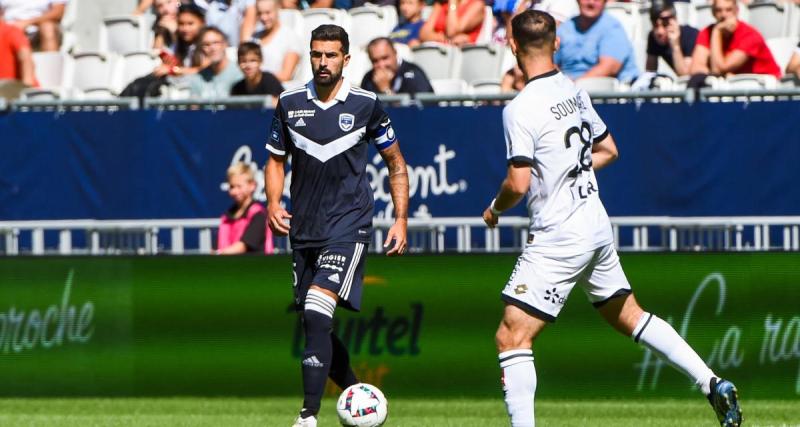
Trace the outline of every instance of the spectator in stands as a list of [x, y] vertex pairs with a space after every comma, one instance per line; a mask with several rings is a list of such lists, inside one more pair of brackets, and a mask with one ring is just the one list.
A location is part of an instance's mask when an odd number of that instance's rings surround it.
[[372, 40], [367, 46], [367, 52], [373, 67], [363, 78], [361, 85], [363, 89], [382, 94], [397, 94], [404, 93], [414, 95], [418, 93], [433, 92], [430, 82], [421, 68], [414, 64], [406, 61], [398, 60], [397, 53], [391, 40], [385, 36]]
[[607, 0], [578, 0], [580, 15], [565, 22], [558, 27], [557, 33], [561, 41], [560, 47], [555, 56], [556, 63], [563, 73], [574, 80], [582, 78], [597, 77], [614, 77], [623, 82], [629, 82], [635, 80], [639, 73], [635, 60], [633, 49], [624, 29], [618, 20], [603, 11]]
[[717, 22], [705, 28], [699, 33], [692, 58], [691, 74], [700, 76], [711, 75], [724, 77], [735, 74], [751, 73], [756, 74], [770, 74], [780, 79], [781, 71], [761, 34], [753, 27], [742, 21], [738, 20], [738, 5], [736, 0], [714, 0], [712, 4], [712, 12]]
[[241, 254], [274, 253], [271, 230], [266, 225], [267, 218], [264, 207], [253, 199], [257, 186], [253, 169], [246, 163], [240, 162], [231, 166], [227, 171], [228, 193], [234, 202], [228, 210], [221, 216], [218, 234], [218, 247], [217, 254], [224, 255]]
[[786, 68], [786, 75], [795, 74], [796, 78], [800, 78], [800, 45], [799, 43], [791, 57], [789, 62]]
[[301, 10], [305, 8], [303, 4], [300, 0], [281, 0], [281, 9]]
[[475, 43], [481, 31], [485, 15], [485, 2], [481, 0], [437, 0], [433, 5], [431, 15], [420, 30], [420, 41], [425, 42], [449, 43], [458, 46]]
[[153, 48], [158, 49], [167, 48], [174, 49], [174, 45], [178, 39], [176, 34], [178, 25], [177, 18], [180, 3], [175, 0], [154, 0], [154, 7], [156, 15], [156, 20], [153, 26], [154, 35]]
[[201, 32], [205, 25], [204, 15], [201, 9], [193, 5], [183, 5], [178, 9], [177, 22], [177, 39], [174, 46], [162, 48], [161, 53], [162, 64], [156, 68], [153, 74], [157, 77], [161, 77], [169, 75], [180, 76], [194, 74], [207, 65], [201, 51], [197, 49], [197, 44]]
[[273, 95], [273, 106], [277, 104], [278, 97], [283, 90], [282, 84], [275, 76], [268, 72], [262, 71], [262, 52], [261, 48], [258, 44], [251, 42], [243, 42], [238, 49], [238, 64], [244, 78], [238, 82], [231, 88], [231, 96], [244, 95]]
[[191, 95], [195, 97], [208, 98], [225, 97], [229, 95], [234, 84], [244, 77], [238, 67], [228, 59], [226, 51], [228, 44], [225, 34], [219, 29], [215, 27], [206, 27], [202, 32], [199, 38], [199, 46], [209, 65], [188, 78]]
[[218, 28], [225, 34], [230, 46], [238, 46], [240, 40], [251, 40], [257, 23], [255, 4], [255, 0], [194, 0], [194, 4], [205, 10], [206, 25]]
[[288, 81], [292, 79], [299, 61], [303, 47], [300, 39], [292, 29], [282, 24], [279, 18], [279, 0], [257, 0], [256, 7], [258, 18], [264, 28], [254, 35], [254, 39], [261, 45], [263, 61], [261, 70], [269, 72], [283, 82]]
[[420, 44], [420, 31], [425, 22], [422, 18], [422, 12], [426, 4], [424, 0], [400, 0], [399, 5], [399, 9], [403, 23], [396, 26], [392, 31], [389, 37], [394, 43], [403, 43], [413, 47]]
[[676, 14], [676, 10], [671, 1], [655, 2], [651, 8], [650, 17], [653, 27], [648, 36], [646, 71], [655, 72], [658, 68], [658, 59], [661, 58], [674, 70], [676, 75], [681, 76], [688, 75], [691, 69], [692, 54], [699, 30], [687, 25], [679, 25]]
[[43, 51], [58, 51], [60, 44], [60, 34], [59, 25], [64, 13], [66, 0], [0, 0], [0, 5], [5, 11], [5, 19], [7, 23], [23, 30], [31, 37], [33, 44]]
[[505, 73], [501, 81], [501, 92], [505, 93], [512, 92], [518, 92], [522, 90], [525, 86], [527, 82], [526, 81], [524, 74], [518, 66], [514, 66]]
[[511, 19], [516, 15], [528, 9], [540, 10], [548, 13], [555, 19], [557, 27], [563, 22], [577, 16], [579, 13], [577, 2], [570, 0], [566, 1], [560, 0], [496, 0], [493, 7], [496, 14], [499, 18], [500, 24], [495, 33], [494, 38], [495, 42], [506, 43], [506, 35], [511, 35]]
[[3, 4], [0, 2], [0, 80], [17, 80], [28, 86], [36, 86], [36, 82], [30, 42], [25, 35], [22, 29], [5, 22]]

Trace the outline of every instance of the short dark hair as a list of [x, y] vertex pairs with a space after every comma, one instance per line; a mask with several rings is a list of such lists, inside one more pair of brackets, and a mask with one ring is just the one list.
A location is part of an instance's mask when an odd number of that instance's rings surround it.
[[657, 0], [653, 2], [650, 12], [650, 19], [653, 24], [660, 18], [660, 15], [664, 12], [671, 12], [674, 17], [676, 14], [676, 10], [672, 1], [668, 0], [661, 1]]
[[187, 4], [183, 4], [179, 7], [178, 11], [178, 15], [185, 13], [188, 13], [193, 15], [204, 21], [205, 21], [205, 12], [199, 7], [193, 3], [189, 3]]
[[541, 49], [548, 46], [552, 46], [556, 36], [556, 26], [555, 19], [548, 13], [541, 11], [528, 9], [519, 14], [512, 19], [512, 35], [517, 44], [517, 48], [524, 51], [530, 49]]
[[390, 47], [392, 50], [396, 52], [393, 42], [390, 38], [386, 37], [378, 37], [370, 41], [366, 47], [366, 51], [369, 52], [371, 48], [372, 48], [378, 44], [383, 43], [387, 43]]
[[311, 44], [315, 41], [339, 41], [342, 46], [342, 51], [345, 55], [349, 53], [349, 38], [347, 32], [340, 26], [329, 24], [325, 24], [319, 26], [311, 32]]
[[239, 45], [237, 52], [237, 56], [241, 61], [241, 58], [248, 54], [255, 54], [259, 58], [259, 62], [263, 60], [263, 56], [261, 48], [259, 44], [252, 42], [244, 42]]
[[216, 33], [222, 37], [226, 44], [230, 43], [229, 42], [228, 37], [222, 30], [215, 26], [207, 26], [202, 29], [198, 35], [197, 40], [200, 44], [205, 35], [209, 33]]

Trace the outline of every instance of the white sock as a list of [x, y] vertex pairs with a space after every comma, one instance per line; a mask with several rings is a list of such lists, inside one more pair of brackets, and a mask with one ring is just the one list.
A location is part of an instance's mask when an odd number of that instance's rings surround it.
[[537, 381], [532, 350], [528, 349], [517, 349], [500, 353], [498, 357], [500, 366], [503, 372], [503, 384], [504, 398], [511, 421], [511, 427], [534, 427], [534, 398]]
[[638, 322], [632, 334], [633, 340], [646, 346], [670, 364], [693, 380], [698, 388], [707, 396], [710, 392], [710, 378], [717, 377], [698, 355], [674, 329], [670, 324], [650, 313], [644, 313]]

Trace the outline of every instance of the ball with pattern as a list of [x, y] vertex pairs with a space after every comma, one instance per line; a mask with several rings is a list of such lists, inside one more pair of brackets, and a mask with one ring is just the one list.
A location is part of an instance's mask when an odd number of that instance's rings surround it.
[[344, 390], [340, 396], [337, 403], [337, 412], [342, 426], [372, 427], [382, 426], [387, 417], [387, 402], [382, 392], [376, 387], [372, 385], [364, 383], [360, 383], [351, 386]]

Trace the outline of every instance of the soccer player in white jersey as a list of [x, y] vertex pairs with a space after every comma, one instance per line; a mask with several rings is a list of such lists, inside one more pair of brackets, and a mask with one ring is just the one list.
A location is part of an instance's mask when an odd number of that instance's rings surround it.
[[528, 10], [513, 18], [511, 47], [528, 81], [527, 85], [504, 110], [503, 117], [509, 170], [499, 192], [482, 216], [489, 227], [495, 227], [502, 212], [513, 207], [527, 194], [531, 224], [527, 243], [502, 294], [505, 305], [503, 317], [496, 335], [506, 405], [513, 427], [534, 426], [534, 396], [537, 384], [532, 347], [535, 339], [547, 323], [555, 320], [572, 288], [577, 282], [605, 320], [618, 331], [649, 348], [689, 377], [708, 398], [722, 426], [739, 426], [742, 418], [735, 387], [731, 382], [717, 377], [696, 353], [668, 323], [641, 308], [635, 300], [614, 248], [611, 224], [599, 197], [594, 171], [611, 163], [618, 156], [616, 146], [604, 123], [594, 110], [587, 94], [555, 68], [552, 57], [559, 43], [555, 34], [556, 25], [552, 17], [544, 12]]

